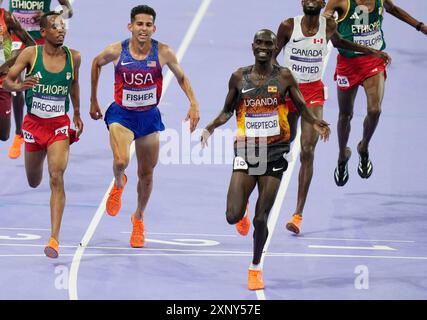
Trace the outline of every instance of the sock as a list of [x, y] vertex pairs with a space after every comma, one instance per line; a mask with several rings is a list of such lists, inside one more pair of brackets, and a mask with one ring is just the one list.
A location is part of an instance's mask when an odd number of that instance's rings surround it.
[[262, 270], [261, 264], [256, 264], [256, 265], [252, 263], [251, 263], [249, 267], [250, 270]]

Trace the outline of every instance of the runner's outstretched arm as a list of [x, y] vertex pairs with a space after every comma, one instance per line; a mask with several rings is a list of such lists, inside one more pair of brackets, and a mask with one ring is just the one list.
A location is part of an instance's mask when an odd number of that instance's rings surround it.
[[223, 108], [217, 117], [211, 122], [207, 125], [203, 131], [201, 138], [201, 143], [203, 147], [207, 146], [207, 141], [209, 137], [214, 131], [217, 127], [221, 126], [227, 122], [233, 115], [234, 110], [235, 106], [235, 101], [237, 97], [238, 93], [238, 85], [242, 78], [242, 73], [239, 69], [231, 75], [229, 82], [229, 90], [226, 97], [225, 103]]
[[384, 0], [384, 7], [386, 11], [400, 20], [406, 23], [420, 31], [424, 34], [427, 35], [427, 27], [423, 22], [419, 21], [413, 17], [407, 12], [403, 9], [398, 6], [395, 5], [392, 0]]

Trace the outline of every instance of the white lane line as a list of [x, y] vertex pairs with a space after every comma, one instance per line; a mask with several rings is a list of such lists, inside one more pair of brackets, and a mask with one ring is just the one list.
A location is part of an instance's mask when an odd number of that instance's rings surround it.
[[[114, 179], [113, 179], [100, 204], [81, 242], [82, 246], [78, 247], [72, 261], [69, 277], [69, 298], [72, 300], [78, 300], [77, 287], [77, 279], [80, 262], [85, 250], [85, 246], [87, 245], [94, 234], [97, 227], [104, 213], [106, 201], [108, 197], [108, 194], [114, 183]], [[176, 55], [179, 62], [181, 61], [193, 38], [212, 0], [203, 0], [186, 34]], [[164, 88], [163, 94], [164, 96], [173, 76], [172, 72], [169, 69], [164, 80]], [[132, 158], [135, 150], [134, 147], [134, 143], [132, 143], [130, 157]]]
[[[309, 258], [322, 258], [345, 259], [354, 259], [356, 258], [384, 260], [404, 260], [427, 261], [427, 256], [400, 256], [368, 255], [351, 255], [329, 254], [315, 254], [293, 253], [267, 253], [268, 258], [269, 257], [281, 258], [286, 257]], [[105, 256], [110, 257], [115, 257], [146, 256], [183, 256], [204, 257], [204, 256], [233, 258], [234, 257], [250, 257], [254, 253], [250, 252], [214, 253], [162, 253], [149, 253], [142, 252], [138, 253], [86, 253], [85, 256], [90, 257], [101, 257]], [[0, 258], [3, 257], [40, 257], [47, 259], [44, 254], [6, 254], [4, 255], [0, 254]], [[72, 257], [75, 255], [73, 254], [61, 254], [60, 257]], [[60, 258], [56, 260], [60, 262]]]
[[33, 228], [0, 228], [0, 230], [18, 230], [23, 231], [21, 230], [28, 231], [50, 231], [50, 229]]
[[18, 233], [15, 235], [19, 237], [4, 236], [0, 236], [0, 240], [6, 240], [23, 241], [28, 241], [37, 240], [41, 239], [41, 236], [37, 235], [20, 233]]
[[[301, 128], [300, 121], [298, 121], [298, 127], [297, 134], [293, 143], [291, 153], [293, 159], [288, 163], [288, 168], [284, 174], [281, 182], [277, 196], [269, 217], [268, 221], [268, 225], [269, 235], [265, 244], [263, 254], [261, 258], [261, 267], [263, 268], [265, 258], [265, 254], [268, 250], [271, 241], [280, 213], [282, 204], [288, 188], [297, 159], [299, 159], [298, 155], [300, 154], [301, 146], [300, 140], [301, 134]], [[329, 60], [332, 49], [331, 41], [328, 45], [328, 53], [325, 59], [325, 63], [322, 75], [322, 79], [325, 71]], [[266, 300], [265, 290], [256, 290], [256, 293], [258, 300]]]
[[374, 245], [370, 247], [352, 246], [334, 246], [316, 245], [308, 245], [309, 248], [318, 249], [330, 249], [349, 250], [371, 250], [390, 251], [395, 251], [397, 250], [388, 246], [378, 245]]
[[381, 242], [400, 243], [415, 243], [415, 241], [407, 240], [388, 240], [368, 239], [359, 239], [351, 238], [353, 239], [339, 238], [327, 238], [313, 237], [309, 237], [299, 236], [301, 237], [296, 237], [300, 240], [316, 240], [335, 241], [344, 241], [363, 242]]
[[[210, 234], [196, 234], [178, 233], [166, 233], [150, 232], [145, 233], [148, 235], [170, 235], [177, 236], [199, 236], [218, 237], [239, 237], [236, 235], [228, 235]], [[129, 231], [124, 231], [119, 233], [126, 234], [131, 234], [131, 232]]]

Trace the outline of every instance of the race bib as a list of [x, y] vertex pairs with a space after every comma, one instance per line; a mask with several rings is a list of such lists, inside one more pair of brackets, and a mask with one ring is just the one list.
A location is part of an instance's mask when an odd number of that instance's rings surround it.
[[154, 87], [140, 89], [126, 88], [123, 89], [122, 102], [123, 107], [142, 107], [146, 106], [157, 105], [157, 86], [152, 86]]
[[350, 87], [350, 84], [348, 78], [344, 76], [337, 75], [337, 83], [338, 87], [342, 87], [340, 88], [346, 87]]
[[65, 114], [65, 103], [66, 97], [62, 96], [58, 97], [59, 96], [47, 96], [38, 94], [34, 94], [31, 109], [31, 113], [41, 118], [52, 118], [60, 116]]
[[246, 137], [267, 137], [279, 135], [280, 131], [279, 120], [277, 111], [273, 112], [265, 113], [246, 113], [245, 117], [245, 121]]
[[64, 126], [64, 127], [59, 128], [55, 130], [55, 135], [62, 134], [66, 135], [68, 138], [68, 126]]
[[234, 162], [233, 169], [236, 170], [248, 170], [248, 165], [246, 161], [241, 157], [237, 157], [239, 156], [235, 157]]
[[23, 46], [23, 43], [19, 41], [13, 41], [12, 44], [12, 51], [18, 50], [22, 48], [21, 47]]
[[39, 22], [36, 21], [36, 17], [38, 16], [38, 12], [36, 11], [20, 11], [18, 10], [13, 12], [13, 14], [20, 23], [23, 28], [27, 31], [40, 31], [40, 26]]
[[32, 134], [29, 132], [22, 129], [22, 131], [23, 137], [25, 142], [30, 143], [35, 143], [35, 140]]
[[383, 43], [383, 37], [380, 29], [378, 29], [368, 33], [358, 34], [354, 34], [354, 42], [360, 45], [378, 50], [382, 49]]

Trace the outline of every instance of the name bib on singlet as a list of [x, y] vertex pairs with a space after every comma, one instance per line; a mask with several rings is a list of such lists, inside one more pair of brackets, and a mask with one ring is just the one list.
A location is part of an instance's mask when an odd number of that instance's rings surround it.
[[40, 27], [39, 22], [36, 21], [36, 17], [39, 13], [36, 11], [20, 11], [18, 10], [13, 12], [13, 14], [20, 23], [23, 28], [24, 29], [28, 31], [40, 31]]
[[246, 113], [245, 117], [245, 121], [246, 137], [266, 137], [275, 136], [280, 134], [279, 118], [277, 112], [272, 112], [270, 113]]
[[60, 116], [66, 113], [65, 103], [66, 97], [48, 96], [38, 94], [34, 94], [32, 102], [31, 113], [41, 118], [51, 118]]
[[379, 50], [382, 48], [383, 44], [383, 37], [380, 29], [378, 29], [367, 33], [357, 34], [354, 35], [354, 42], [360, 45]]
[[140, 89], [128, 88], [123, 88], [122, 103], [124, 107], [141, 107], [153, 105], [157, 105], [157, 87], [153, 85], [152, 87]]

